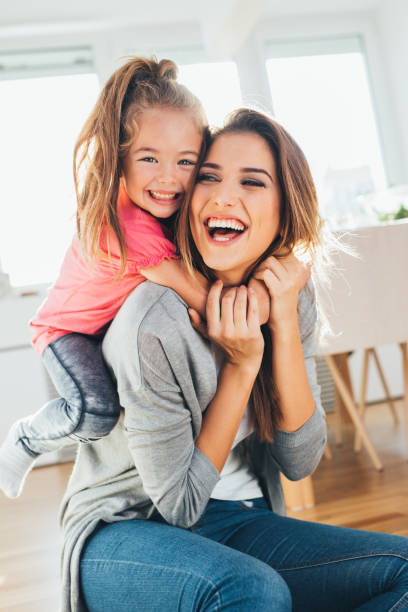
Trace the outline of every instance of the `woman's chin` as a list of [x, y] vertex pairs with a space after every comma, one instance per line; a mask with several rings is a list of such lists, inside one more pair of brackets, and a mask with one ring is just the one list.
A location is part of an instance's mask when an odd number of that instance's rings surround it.
[[218, 256], [217, 257], [207, 256], [209, 257], [203, 258], [205, 265], [213, 271], [218, 279], [222, 280], [224, 285], [237, 285], [241, 283], [246, 276], [247, 265], [243, 266], [242, 263], [234, 265], [234, 262], [228, 262]]

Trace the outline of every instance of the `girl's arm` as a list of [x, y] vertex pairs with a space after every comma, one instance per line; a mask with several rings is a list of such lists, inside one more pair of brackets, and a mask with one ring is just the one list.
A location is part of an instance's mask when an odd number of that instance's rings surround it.
[[186, 266], [182, 260], [172, 259], [164, 259], [156, 266], [140, 270], [141, 274], [147, 279], [155, 283], [172, 289], [187, 303], [189, 307], [199, 312], [202, 317], [205, 317], [206, 304], [209, 287], [209, 282], [198, 272], [194, 271], [194, 277], [189, 273]]
[[[186, 266], [182, 260], [170, 259], [164, 259], [157, 266], [144, 269], [140, 271], [143, 276], [154, 283], [171, 288], [188, 304], [188, 306], [198, 312], [203, 319], [206, 315], [206, 309], [207, 297], [210, 286], [209, 282], [198, 272], [194, 270], [194, 277], [189, 273]], [[264, 283], [258, 280], [251, 279], [249, 286], [253, 288], [258, 300], [260, 319], [261, 324], [266, 323], [269, 317], [270, 303], [269, 293], [265, 288]], [[203, 334], [203, 329], [198, 330]]]

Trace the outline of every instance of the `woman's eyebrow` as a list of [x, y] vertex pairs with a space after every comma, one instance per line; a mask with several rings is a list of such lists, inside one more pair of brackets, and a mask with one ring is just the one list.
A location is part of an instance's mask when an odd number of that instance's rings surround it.
[[216, 169], [220, 169], [221, 167], [221, 166], [215, 163], [209, 162], [203, 162], [201, 166], [202, 167], [206, 167]]
[[274, 182], [272, 176], [265, 170], [260, 168], [248, 167], [243, 167], [245, 168], [241, 168], [241, 172], [249, 172], [260, 173], [264, 174], [268, 176], [272, 183]]

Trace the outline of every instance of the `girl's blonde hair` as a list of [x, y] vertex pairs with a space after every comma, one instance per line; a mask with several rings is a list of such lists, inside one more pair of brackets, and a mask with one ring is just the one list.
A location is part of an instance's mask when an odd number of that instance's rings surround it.
[[177, 68], [175, 63], [167, 59], [160, 60], [135, 57], [128, 61], [111, 76], [103, 88], [95, 105], [80, 133], [74, 149], [74, 178], [77, 200], [77, 231], [84, 251], [92, 260], [102, 255], [100, 248], [101, 235], [105, 228], [108, 239], [111, 229], [120, 247], [121, 261], [119, 276], [124, 273], [126, 262], [126, 247], [117, 216], [117, 203], [122, 166], [122, 160], [129, 150], [139, 129], [137, 123], [144, 111], [156, 107], [179, 109], [189, 112], [198, 129], [204, 131], [207, 122], [203, 108], [198, 98], [176, 80]]
[[[308, 163], [302, 151], [295, 141], [279, 123], [265, 114], [252, 109], [242, 108], [230, 113], [223, 127], [215, 131], [207, 144], [207, 151], [216, 139], [225, 134], [246, 133], [253, 133], [261, 136], [268, 145], [276, 164], [277, 177], [281, 193], [280, 230], [278, 235], [271, 243], [269, 247], [254, 264], [248, 274], [248, 279], [253, 269], [269, 256], [274, 254], [278, 257], [293, 251], [302, 252], [313, 259], [321, 243], [322, 220], [319, 216], [317, 194]], [[261, 327], [265, 342], [263, 361], [252, 390], [250, 402], [255, 429], [258, 439], [264, 442], [272, 442], [274, 431], [279, 425], [281, 414], [278, 392], [272, 376], [272, 339], [268, 326]], [[215, 273], [204, 264], [192, 237], [189, 221], [189, 206], [193, 190], [193, 185], [180, 211], [177, 226], [177, 243], [181, 254], [190, 270], [197, 269], [210, 281], [216, 280]], [[197, 167], [196, 174], [200, 171]]]

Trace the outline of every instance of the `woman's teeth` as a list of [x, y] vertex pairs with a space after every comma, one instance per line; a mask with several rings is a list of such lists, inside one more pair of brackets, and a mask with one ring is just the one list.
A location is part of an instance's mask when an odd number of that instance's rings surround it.
[[209, 228], [230, 228], [237, 231], [243, 231], [246, 227], [241, 223], [234, 219], [224, 219], [210, 218], [207, 224]]
[[240, 234], [245, 231], [246, 227], [242, 223], [235, 219], [228, 219], [210, 218], [207, 222], [207, 224], [211, 238], [215, 241], [222, 242], [226, 242], [231, 240], [235, 238]]
[[157, 192], [150, 190], [149, 191], [150, 195], [155, 199], [165, 201], [177, 199], [179, 195], [179, 193], [174, 193], [166, 194]]

